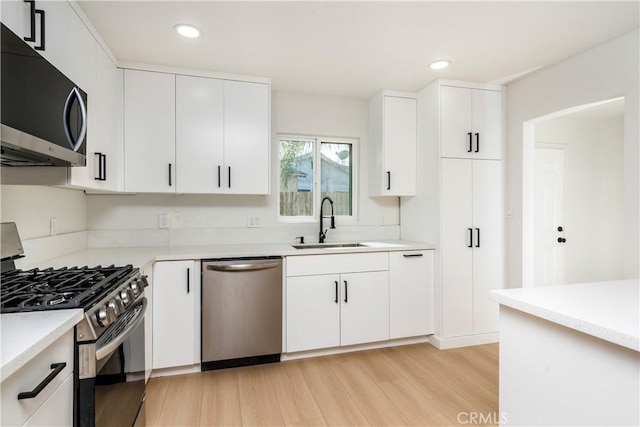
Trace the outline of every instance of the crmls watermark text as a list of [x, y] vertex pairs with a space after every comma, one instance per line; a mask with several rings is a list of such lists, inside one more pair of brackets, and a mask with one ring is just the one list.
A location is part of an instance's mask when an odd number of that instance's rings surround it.
[[490, 412], [486, 413], [480, 412], [460, 412], [457, 416], [458, 423], [465, 425], [506, 424], [508, 420], [507, 414], [503, 412], [499, 413], [495, 412]]

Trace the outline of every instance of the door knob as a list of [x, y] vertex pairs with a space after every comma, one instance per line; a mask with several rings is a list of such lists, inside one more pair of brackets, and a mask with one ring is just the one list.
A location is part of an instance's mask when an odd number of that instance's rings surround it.
[[558, 226], [557, 229], [558, 232], [562, 232], [563, 231], [563, 227], [562, 226]]
[[565, 243], [566, 241], [566, 239], [561, 237], [560, 237], [556, 240], [560, 243]]

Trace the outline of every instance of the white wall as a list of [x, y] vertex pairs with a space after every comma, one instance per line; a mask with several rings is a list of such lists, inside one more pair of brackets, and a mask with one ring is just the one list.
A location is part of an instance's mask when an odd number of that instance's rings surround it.
[[564, 235], [568, 239], [565, 245], [565, 275], [566, 283], [576, 283], [622, 279], [624, 275], [623, 259], [624, 255], [623, 237], [624, 207], [624, 133], [623, 118], [603, 120], [581, 120], [562, 117], [536, 123], [535, 132], [536, 142], [559, 143], [566, 144], [565, 157], [564, 213], [563, 218]]
[[[51, 258], [85, 248], [87, 244], [87, 199], [83, 191], [45, 186], [17, 185], [1, 185], [0, 190], [0, 217], [2, 222], [16, 222], [25, 252], [25, 258], [17, 263], [18, 268], [41, 260]], [[50, 236], [50, 224], [51, 218], [56, 218], [57, 228], [57, 234], [54, 238]]]
[[512, 211], [512, 218], [507, 221], [507, 243], [508, 287], [528, 286], [532, 281], [532, 273], [523, 271], [523, 260], [532, 258], [532, 246], [523, 237], [523, 227], [532, 230], [533, 170], [533, 143], [532, 132], [527, 132], [527, 138], [523, 138], [523, 126], [526, 122], [570, 107], [625, 96], [624, 137], [624, 260], [624, 277], [638, 277], [640, 255], [639, 246], [639, 207], [640, 191], [638, 170], [640, 162], [639, 139], [640, 118], [639, 103], [639, 33], [637, 29], [622, 36], [554, 65], [531, 74], [513, 83], [508, 86], [507, 143], [507, 209]]
[[[271, 196], [189, 195], [88, 195], [89, 229], [89, 247], [122, 246], [138, 246], [266, 242], [294, 242], [295, 236], [304, 235], [308, 242], [317, 241], [318, 229], [317, 222], [309, 224], [290, 224], [279, 222], [277, 217], [278, 189], [278, 134], [297, 134], [357, 138], [359, 143], [357, 220], [346, 223], [337, 220], [336, 229], [328, 232], [326, 241], [370, 239], [399, 239], [399, 198], [369, 198], [366, 193], [367, 162], [368, 103], [362, 100], [336, 97], [282, 93], [273, 93], [272, 101]], [[170, 230], [158, 230], [158, 214], [169, 213]], [[261, 228], [247, 228], [248, 215], [260, 217]], [[383, 215], [385, 226], [380, 226], [380, 219]]]

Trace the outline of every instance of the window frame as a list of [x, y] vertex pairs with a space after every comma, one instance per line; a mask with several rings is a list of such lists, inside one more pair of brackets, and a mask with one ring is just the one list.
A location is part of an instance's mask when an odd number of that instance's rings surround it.
[[[319, 213], [321, 198], [321, 165], [320, 160], [322, 143], [351, 144], [351, 171], [352, 175], [351, 180], [351, 215], [335, 215], [336, 219], [343, 224], [347, 224], [356, 222], [358, 217], [359, 193], [358, 177], [359, 151], [359, 138], [334, 137], [313, 135], [291, 134], [277, 134], [278, 157], [277, 170], [278, 171], [277, 204], [277, 214], [278, 222], [287, 223], [319, 223]], [[280, 173], [281, 169], [279, 152], [281, 141], [288, 140], [308, 141], [313, 143], [313, 162], [314, 162], [312, 187], [313, 197], [313, 215], [285, 216], [280, 213], [280, 200], [281, 186]]]

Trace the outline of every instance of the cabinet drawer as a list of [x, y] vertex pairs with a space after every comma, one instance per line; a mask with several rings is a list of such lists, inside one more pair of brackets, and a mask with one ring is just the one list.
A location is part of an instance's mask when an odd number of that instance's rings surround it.
[[56, 389], [52, 394], [36, 411], [27, 421], [23, 427], [40, 426], [73, 426], [73, 375], [70, 374], [64, 381], [61, 386]]
[[[23, 425], [52, 394], [73, 372], [73, 328], [33, 358], [19, 370], [9, 377], [0, 385], [2, 408], [1, 425]], [[67, 363], [63, 370], [34, 398], [18, 399], [18, 393], [32, 391], [52, 372], [51, 365], [55, 363]]]
[[320, 255], [292, 256], [287, 258], [287, 276], [295, 276], [357, 272], [374, 271], [383, 271], [388, 270], [388, 252], [377, 252], [373, 253], [336, 254]]

